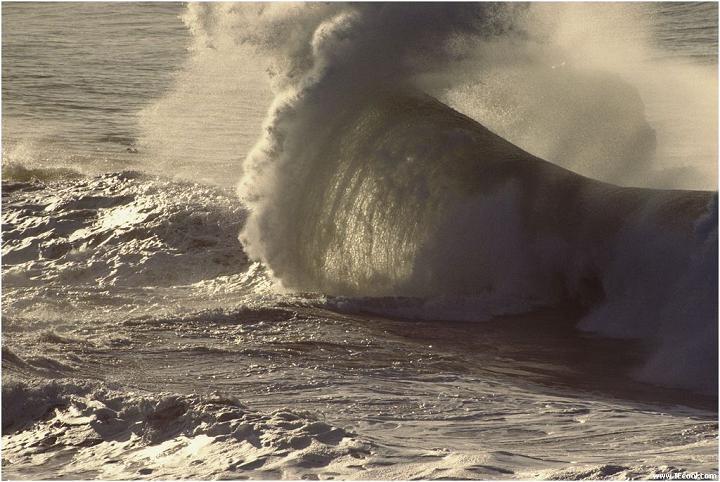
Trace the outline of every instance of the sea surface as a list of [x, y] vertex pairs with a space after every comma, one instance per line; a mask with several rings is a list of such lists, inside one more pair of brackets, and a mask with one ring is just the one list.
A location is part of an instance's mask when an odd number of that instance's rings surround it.
[[2, 3], [2, 478], [6, 479], [248, 479], [628, 479], [689, 472], [718, 473], [717, 356], [717, 3], [654, 3], [407, 6], [6, 2]]

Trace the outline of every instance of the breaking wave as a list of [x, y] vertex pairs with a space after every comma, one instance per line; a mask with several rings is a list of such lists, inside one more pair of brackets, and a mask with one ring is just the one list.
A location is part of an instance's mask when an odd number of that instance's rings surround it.
[[[376, 98], [353, 108], [347, 118], [335, 119], [322, 141], [293, 151], [293, 163], [308, 162], [288, 179], [272, 174], [281, 198], [262, 197], [245, 228], [243, 240], [251, 256], [260, 256], [288, 288], [354, 296], [466, 297], [497, 307], [495, 313], [566, 303], [580, 303], [590, 311], [579, 326], [609, 336], [646, 338], [660, 350], [653, 357], [656, 368], [643, 368], [643, 378], [692, 387], [715, 380], [716, 339], [717, 235], [716, 196], [709, 192], [623, 188], [581, 177], [531, 156], [430, 97], [372, 93]], [[445, 320], [449, 312], [431, 314]]]
[[[527, 62], [529, 33], [515, 20], [523, 15], [523, 7], [488, 5], [333, 5], [315, 6], [191, 6], [186, 19], [205, 45], [250, 44], [272, 59], [273, 85], [276, 95], [265, 126], [265, 134], [247, 158], [238, 192], [251, 211], [240, 237], [249, 256], [263, 262], [287, 289], [356, 297], [395, 297], [469, 299], [472, 306], [492, 304], [492, 313], [567, 303], [583, 307], [587, 313], [579, 326], [605, 335], [646, 339], [657, 351], [639, 376], [654, 382], [714, 391], [716, 383], [716, 279], [707, 267], [716, 264], [717, 250], [712, 241], [717, 235], [716, 196], [706, 191], [663, 190], [621, 187], [587, 178], [531, 155], [425, 93], [451, 88], [451, 81], [437, 76], [477, 58], [473, 44], [518, 45]], [[602, 112], [603, 126], [616, 117], [633, 121], [620, 130], [592, 129], [583, 135], [598, 133], [597, 142], [626, 149], [611, 175], [647, 173], [655, 147], [655, 134], [645, 118], [638, 92], [619, 76], [592, 73], [588, 68], [576, 70], [575, 80], [592, 86], [592, 97], [621, 95], [624, 108]], [[576, 112], [592, 118], [591, 104], [581, 103]], [[673, 370], [667, 370], [669, 346], [674, 346]], [[637, 163], [629, 165], [628, 152], [638, 153]]]
[[[30, 180], [64, 181], [67, 172], [35, 173], [13, 166], [6, 178], [15, 181], [17, 213], [4, 219], [3, 278], [20, 286], [49, 282], [162, 287], [203, 283], [256, 266], [250, 285], [265, 284], [265, 270], [247, 261], [259, 260], [287, 291], [323, 293], [330, 308], [419, 318], [476, 320], [549, 306], [569, 306], [584, 313], [578, 327], [608, 336], [645, 340], [654, 353], [636, 375], [651, 382], [715, 392], [717, 381], [717, 196], [711, 192], [618, 186], [601, 180], [652, 178], [656, 135], [645, 115], [643, 98], [633, 84], [606, 65], [564, 65], [561, 77], [548, 71], [556, 46], [526, 27], [527, 7], [490, 4], [375, 4], [285, 5], [191, 4], [184, 19], [194, 34], [198, 55], [208, 48], [218, 60], [226, 50], [254, 48], [270, 59], [275, 96], [261, 139], [245, 161], [238, 192], [250, 214], [217, 189], [125, 173], [82, 178], [74, 184], [60, 185], [52, 196], [34, 193]], [[554, 145], [541, 147], [519, 135], [518, 125], [489, 114], [493, 130], [437, 99], [441, 98], [459, 109], [458, 85], [468, 80], [455, 75], [474, 62], [480, 64], [480, 81], [491, 80], [496, 96], [482, 98], [483, 109], [461, 109], [485, 115], [488, 105], [501, 105], [507, 97], [497, 77], [484, 75], [518, 65], [535, 65], [540, 84], [579, 85], [564, 108], [562, 122], [553, 125]], [[559, 154], [552, 164], [535, 155], [546, 148]], [[597, 112], [598, 99], [616, 99], [607, 109]], [[590, 118], [575, 135], [571, 124]], [[534, 90], [523, 84], [519, 98], [524, 98]], [[524, 150], [494, 132], [516, 138]], [[604, 164], [608, 156], [618, 156], [615, 164]], [[530, 110], [547, 110], [541, 102]], [[535, 140], [545, 131], [531, 130]]]
[[[377, 4], [190, 4], [184, 18], [196, 42], [172, 92], [139, 114], [141, 136], [107, 140], [127, 145], [127, 159], [55, 158], [23, 142], [4, 152], [2, 265], [4, 334], [2, 400], [5, 468], [13, 479], [50, 473], [60, 477], [138, 478], [254, 476], [274, 479], [358, 475], [367, 478], [470, 478], [514, 474], [517, 478], [648, 477], [685, 470], [657, 465], [669, 429], [680, 434], [680, 445], [670, 447], [684, 465], [712, 469], [717, 439], [712, 414], [679, 408], [663, 413], [675, 400], [701, 405], [717, 395], [718, 199], [706, 148], [717, 145], [717, 125], [659, 126], [657, 98], [636, 80], [666, 68], [647, 62], [635, 77], [626, 68], [648, 54], [627, 47], [627, 38], [608, 44], [622, 30], [623, 16], [589, 15], [599, 22], [590, 42], [567, 54], [579, 37], [564, 26], [583, 22], [575, 7], [496, 4]], [[237, 108], [245, 80], [234, 78], [251, 48], [268, 60], [275, 95], [261, 138], [244, 163], [238, 161], [254, 131]], [[611, 454], [642, 444], [643, 463], [588, 464], [593, 457], [555, 458], [569, 442], [589, 433], [604, 440]], [[675, 79], [689, 108], [717, 95], [702, 93], [717, 81], [696, 65]], [[667, 142], [685, 129], [704, 139], [693, 150], [680, 143], [668, 165]], [[306, 402], [338, 419], [329, 424], [309, 412], [280, 408]], [[477, 427], [491, 435], [485, 451], [467, 445]], [[126, 170], [134, 155], [164, 177]], [[238, 390], [272, 412], [253, 410], [230, 394]], [[690, 393], [626, 383], [625, 375], [653, 384], [690, 389]], [[417, 442], [430, 426], [438, 435], [411, 449], [401, 439]], [[237, 192], [198, 181], [228, 186], [243, 171]], [[374, 432], [369, 440], [339, 424]], [[604, 392], [624, 398], [620, 404], [603, 400]], [[405, 323], [391, 318], [430, 320], [426, 323]], [[575, 328], [603, 336], [589, 339]], [[605, 10], [625, 14], [623, 5]], [[548, 425], [568, 428], [548, 433]]]

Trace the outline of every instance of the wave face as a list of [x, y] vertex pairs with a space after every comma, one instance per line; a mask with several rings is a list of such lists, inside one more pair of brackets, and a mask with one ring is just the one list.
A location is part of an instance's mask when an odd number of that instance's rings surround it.
[[[554, 301], [577, 294], [590, 295], [583, 284], [601, 275], [624, 225], [646, 224], [647, 233], [659, 232], [663, 223], [672, 227], [662, 237], [677, 236], [687, 241], [692, 238], [692, 221], [707, 209], [711, 194], [703, 192], [657, 191], [621, 188], [583, 178], [527, 154], [466, 117], [423, 95], [369, 92], [365, 102], [334, 118], [317, 143], [293, 151], [293, 163], [272, 175], [279, 196], [271, 202], [259, 202], [244, 233], [244, 241], [272, 267], [276, 275], [289, 287], [350, 295], [507, 295]], [[295, 172], [283, 178], [288, 167]]]
[[[656, 349], [649, 364], [640, 370], [639, 377], [654, 382], [715, 391], [717, 293], [717, 197], [710, 192], [624, 188], [587, 179], [531, 156], [430, 97], [371, 92], [373, 99], [334, 119], [319, 143], [293, 152], [293, 160], [304, 166], [287, 178], [274, 177], [280, 198], [258, 206], [242, 235], [251, 255], [260, 256], [288, 288], [356, 296], [468, 297], [495, 307], [494, 314], [570, 302], [590, 310], [580, 327], [613, 337], [645, 339]], [[453, 315], [447, 310], [431, 315], [443, 319]]]

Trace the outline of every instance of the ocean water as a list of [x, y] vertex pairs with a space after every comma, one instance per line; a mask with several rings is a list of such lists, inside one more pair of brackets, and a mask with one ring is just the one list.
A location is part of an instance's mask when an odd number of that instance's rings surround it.
[[260, 478], [323, 479], [555, 479], [642, 478], [686, 472], [718, 473], [717, 373], [717, 3], [553, 4], [328, 4], [20, 3], [2, 3], [2, 396], [3, 477], [10, 479]]
[[185, 7], [178, 3], [134, 3], [122, 6], [97, 2], [39, 6], [33, 3], [9, 3], [4, 5], [3, 26], [3, 101], [3, 159], [23, 166], [54, 167], [65, 166], [91, 174], [116, 170], [137, 169], [184, 175], [192, 179], [229, 186], [236, 182], [239, 165], [256, 140], [271, 97], [263, 67], [253, 67], [242, 54], [216, 59], [204, 59], [203, 70], [190, 78], [183, 77], [183, 68], [194, 61], [191, 51], [191, 34], [181, 19]]

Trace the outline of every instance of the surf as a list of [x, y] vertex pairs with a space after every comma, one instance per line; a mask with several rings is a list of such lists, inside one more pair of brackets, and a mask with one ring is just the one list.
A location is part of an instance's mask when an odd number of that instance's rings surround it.
[[[369, 102], [353, 106], [324, 128], [322, 137], [303, 149], [292, 146], [294, 169], [272, 173], [277, 197], [256, 202], [240, 238], [250, 256], [262, 260], [286, 288], [349, 296], [467, 297], [486, 301], [499, 308], [494, 313], [570, 303], [581, 304], [588, 311], [579, 326], [608, 336], [650, 338], [655, 345], [685, 345], [688, 367], [712, 366], [716, 314], [712, 270], [718, 255], [714, 243], [717, 236], [716, 195], [706, 191], [661, 190], [620, 187], [586, 178], [530, 155], [427, 95], [381, 92]], [[688, 382], [687, 373], [676, 369], [678, 381]], [[681, 356], [673, 349], [673, 366]]]
[[[463, 294], [534, 292], [537, 298], [590, 295], [587, 288], [607, 264], [615, 237], [628, 225], [652, 224], [666, 237], [689, 242], [693, 236], [693, 221], [709, 208], [711, 192], [623, 188], [585, 178], [530, 155], [484, 128], [478, 123], [423, 94], [405, 95], [382, 91], [370, 102], [350, 107], [345, 115], [331, 120], [322, 137], [306, 148], [293, 149], [292, 174], [273, 173], [279, 195], [270, 202], [259, 202], [241, 237], [245, 245], [262, 258], [285, 284], [293, 288], [315, 290], [336, 294], [419, 296]], [[259, 233], [267, 227], [278, 229], [264, 236]]]
[[[467, 6], [467, 10], [434, 6], [408, 18], [402, 6], [302, 9], [262, 9], [252, 18], [253, 32], [242, 39], [275, 60], [274, 98], [259, 142], [245, 160], [238, 193], [251, 212], [239, 236], [249, 257], [263, 263], [284, 289], [353, 297], [409, 297], [422, 300], [442, 299], [471, 306], [479, 318], [564, 305], [581, 307], [579, 328], [612, 337], [644, 339], [654, 352], [637, 375], [642, 380], [712, 392], [716, 388], [717, 275], [711, 268], [717, 264], [717, 196], [709, 191], [624, 187], [586, 177], [528, 153], [426, 93], [430, 73], [448, 70], [464, 54], [456, 39], [518, 41], [514, 12]], [[278, 24], [286, 25], [289, 18], [295, 19], [286, 37], [268, 36]], [[614, 82], [610, 91], [638, 97], [629, 84]], [[435, 319], [452, 319], [456, 310], [433, 310]], [[653, 131], [641, 123], [629, 134], [647, 137]], [[648, 142], [630, 139], [638, 146]], [[196, 11], [201, 19], [209, 12]]]

